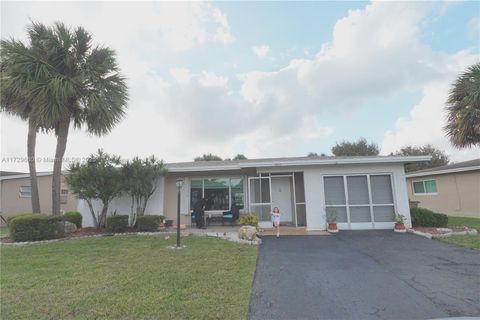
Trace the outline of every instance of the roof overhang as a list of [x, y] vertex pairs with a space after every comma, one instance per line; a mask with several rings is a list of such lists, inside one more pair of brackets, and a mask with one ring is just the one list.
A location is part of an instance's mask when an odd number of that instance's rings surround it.
[[354, 165], [359, 164], [382, 164], [403, 163], [422, 162], [431, 160], [431, 156], [402, 156], [398, 157], [371, 157], [343, 158], [321, 159], [308, 159], [259, 161], [258, 162], [252, 161], [241, 163], [210, 166], [196, 166], [194, 165], [174, 168], [174, 164], [169, 165], [167, 164], [168, 171], [172, 173], [181, 172], [191, 172], [214, 171], [229, 171], [240, 170], [244, 168], [275, 167], [313, 166], [316, 165], [345, 165], [349, 164]]
[[416, 173], [414, 172], [407, 174], [406, 173], [406, 178], [421, 177], [425, 176], [438, 175], [454, 173], [458, 173], [472, 171], [480, 170], [480, 166], [470, 166], [472, 167], [457, 168], [453, 169], [439, 170], [434, 171], [420, 172]]
[[[19, 179], [29, 178], [31, 174], [27, 173], [22, 173], [24, 174], [12, 175], [11, 175], [0, 177], [0, 181], [6, 180]], [[53, 175], [53, 172], [41, 172], [36, 174], [37, 177], [48, 176]], [[62, 171], [62, 175], [64, 175], [68, 174], [68, 171]]]

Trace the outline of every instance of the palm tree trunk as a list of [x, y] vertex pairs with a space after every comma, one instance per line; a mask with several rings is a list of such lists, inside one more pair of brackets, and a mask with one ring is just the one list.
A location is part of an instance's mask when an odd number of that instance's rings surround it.
[[57, 137], [56, 153], [55, 153], [53, 173], [52, 182], [52, 215], [60, 215], [60, 201], [61, 183], [61, 179], [62, 163], [66, 148], [67, 141], [69, 128], [69, 119], [60, 122], [56, 133]]
[[37, 127], [32, 118], [30, 118], [29, 123], [27, 141], [27, 155], [29, 168], [30, 178], [31, 193], [31, 197], [32, 213], [40, 213], [40, 205], [38, 187], [36, 168], [35, 151], [36, 141]]

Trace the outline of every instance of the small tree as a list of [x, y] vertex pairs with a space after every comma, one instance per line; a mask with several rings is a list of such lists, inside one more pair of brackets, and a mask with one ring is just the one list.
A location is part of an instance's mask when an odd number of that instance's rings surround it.
[[148, 201], [157, 188], [158, 180], [161, 176], [165, 175], [167, 171], [162, 160], [158, 160], [153, 156], [152, 156], [143, 160], [137, 157], [123, 164], [122, 168], [122, 172], [124, 191], [131, 195], [131, 202], [130, 225], [135, 225], [137, 217], [144, 215]]
[[[104, 228], [106, 225], [106, 219], [109, 205], [112, 200], [121, 194], [122, 190], [122, 177], [120, 167], [121, 162], [119, 157], [105, 153], [101, 150], [98, 150], [97, 154], [91, 155], [85, 163], [74, 163], [69, 167], [70, 174], [65, 178], [72, 191], [78, 198], [86, 201], [89, 207], [94, 223], [97, 228]], [[95, 212], [92, 201], [99, 200], [102, 202], [102, 208], [100, 213]]]
[[247, 157], [245, 155], [241, 154], [237, 154], [233, 159], [234, 160], [247, 160]]
[[336, 156], [375, 156], [379, 154], [379, 149], [377, 144], [373, 143], [368, 143], [366, 139], [361, 138], [356, 142], [348, 142], [344, 141], [340, 143], [336, 143], [335, 147], [332, 147], [331, 152]]
[[431, 161], [413, 163], [405, 165], [405, 171], [408, 172], [420, 170], [440, 166], [447, 165], [449, 162], [449, 157], [441, 150], [436, 148], [429, 144], [421, 147], [407, 146], [401, 149], [395, 153], [395, 155], [402, 156], [412, 156], [431, 155], [432, 157]]
[[222, 161], [222, 158], [214, 154], [210, 153], [206, 154], [204, 154], [201, 156], [194, 158], [194, 161]]

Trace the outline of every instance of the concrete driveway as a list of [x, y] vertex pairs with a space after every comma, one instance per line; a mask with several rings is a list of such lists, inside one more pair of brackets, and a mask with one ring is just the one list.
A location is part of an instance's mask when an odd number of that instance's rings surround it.
[[250, 306], [249, 319], [426, 319], [459, 316], [480, 316], [480, 252], [450, 245], [409, 234], [397, 234], [392, 231], [343, 231], [333, 236], [306, 236], [264, 237], [260, 247]]

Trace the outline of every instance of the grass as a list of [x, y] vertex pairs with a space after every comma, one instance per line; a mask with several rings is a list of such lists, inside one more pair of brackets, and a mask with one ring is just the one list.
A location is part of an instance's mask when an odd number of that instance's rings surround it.
[[480, 218], [450, 216], [448, 216], [448, 227], [460, 227], [465, 226], [471, 228], [477, 229], [478, 232], [477, 235], [464, 235], [452, 236], [445, 238], [437, 238], [441, 241], [448, 243], [473, 249], [480, 250]]
[[91, 319], [95, 318], [108, 319], [246, 319], [256, 261], [257, 247], [240, 245], [214, 238], [192, 237], [181, 238], [186, 248], [177, 251], [166, 247], [174, 244], [175, 239], [165, 240], [161, 237], [141, 236], [117, 236], [66, 241], [48, 244], [17, 247], [1, 247], [0, 304], [2, 319]]
[[472, 249], [480, 250], [480, 234], [476, 234], [478, 235], [460, 235], [452, 236], [444, 238], [438, 238], [440, 241], [460, 246]]
[[448, 216], [448, 223], [449, 227], [462, 226], [466, 226], [471, 228], [480, 229], [480, 218], [466, 217]]

